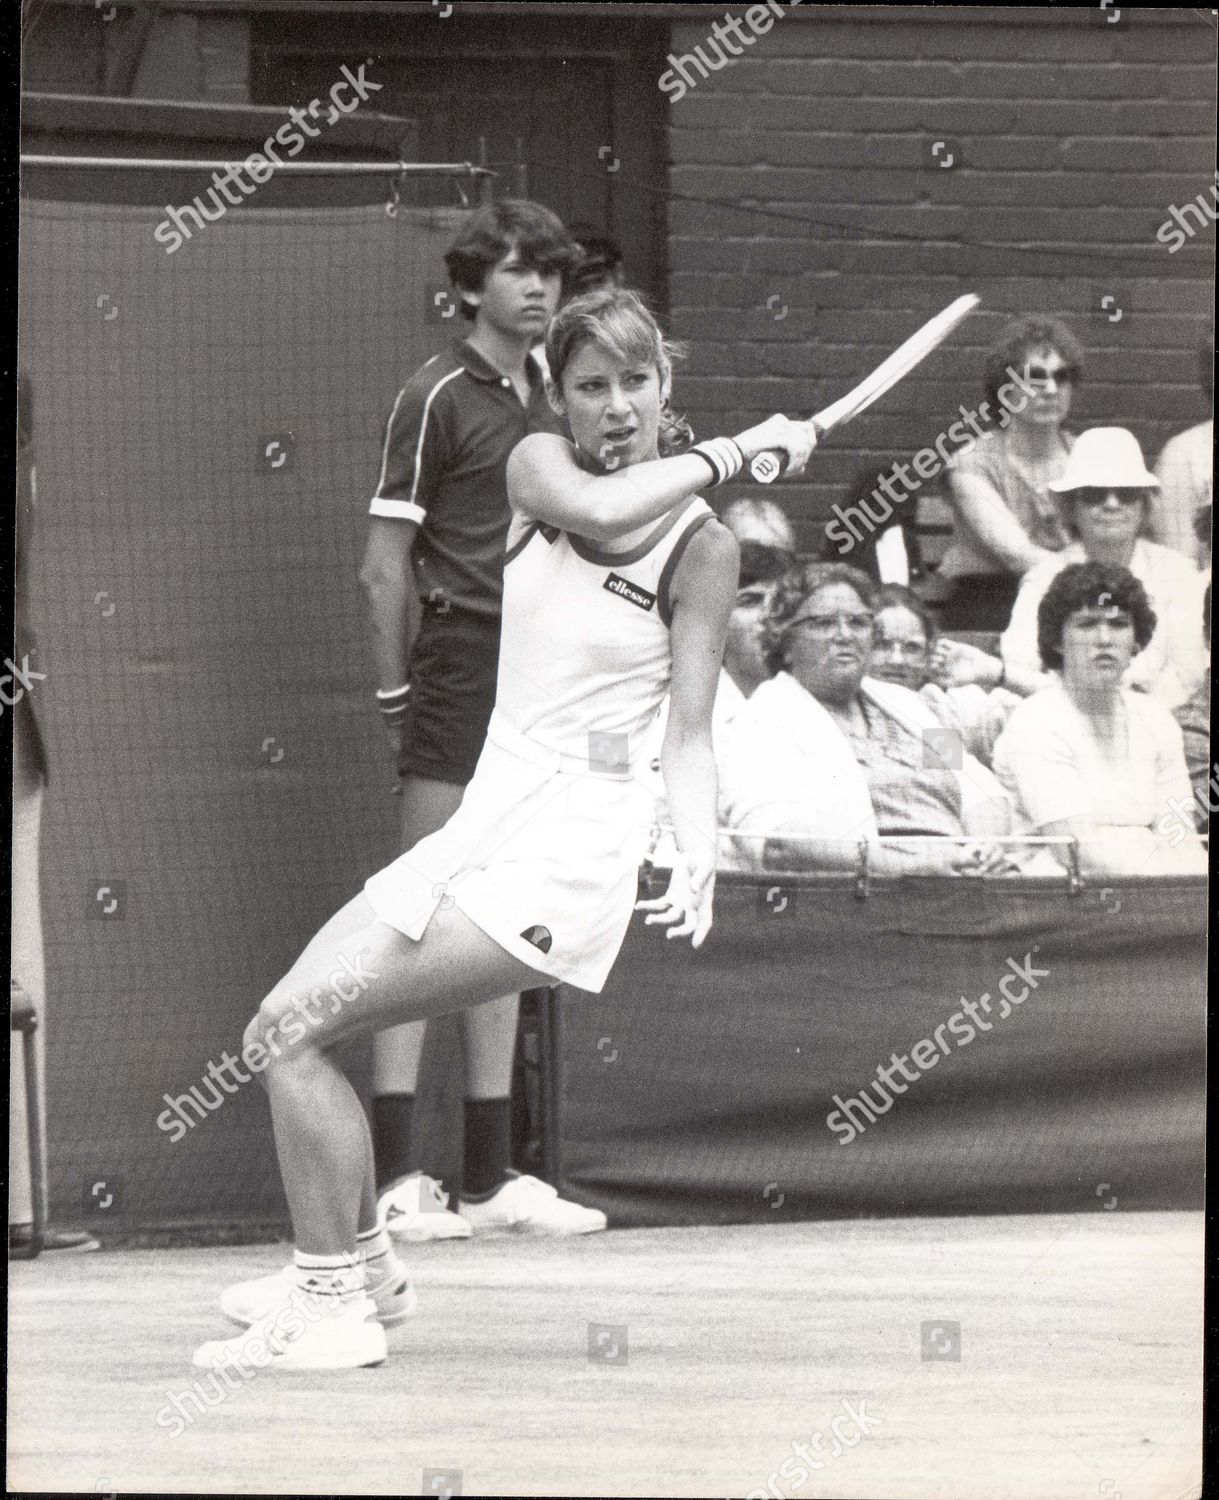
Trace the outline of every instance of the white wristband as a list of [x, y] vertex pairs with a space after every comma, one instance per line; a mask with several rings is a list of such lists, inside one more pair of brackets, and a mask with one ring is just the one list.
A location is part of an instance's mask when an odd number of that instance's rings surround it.
[[725, 437], [717, 437], [695, 444], [688, 450], [702, 458], [712, 470], [712, 484], [717, 487], [731, 480], [744, 467], [744, 456], [733, 439]]

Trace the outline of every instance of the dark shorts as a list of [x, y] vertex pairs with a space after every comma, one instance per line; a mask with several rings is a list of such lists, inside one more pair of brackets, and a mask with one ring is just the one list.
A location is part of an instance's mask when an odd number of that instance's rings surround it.
[[426, 607], [411, 654], [408, 675], [411, 684], [410, 709], [403, 733], [403, 748], [398, 767], [400, 777], [416, 776], [464, 786], [470, 781], [484, 743], [495, 697], [501, 619], [451, 609], [444, 613]]

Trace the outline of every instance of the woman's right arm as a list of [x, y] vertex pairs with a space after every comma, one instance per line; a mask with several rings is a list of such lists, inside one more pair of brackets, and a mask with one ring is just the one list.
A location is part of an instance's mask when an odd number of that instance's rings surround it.
[[1046, 571], [1039, 570], [1025, 575], [1019, 588], [1009, 624], [1000, 638], [999, 649], [1005, 672], [1005, 685], [1022, 696], [1029, 696], [1054, 682], [1053, 676], [1043, 668], [1038, 645], [1038, 618], [1039, 606], [1052, 578]]
[[1038, 562], [1053, 554], [1033, 543], [996, 488], [979, 474], [948, 472], [949, 502], [957, 525], [970, 543], [998, 561], [1009, 572], [1022, 575]]
[[[572, 443], [554, 434], [536, 433], [526, 436], [511, 453], [507, 468], [508, 499], [514, 511], [596, 541], [610, 541], [667, 514], [674, 506], [713, 483], [708, 462], [693, 452], [637, 463], [617, 472], [593, 474], [578, 465]], [[733, 438], [747, 463], [763, 451], [778, 450], [787, 457], [787, 473], [801, 473], [816, 442], [813, 426], [777, 415]]]

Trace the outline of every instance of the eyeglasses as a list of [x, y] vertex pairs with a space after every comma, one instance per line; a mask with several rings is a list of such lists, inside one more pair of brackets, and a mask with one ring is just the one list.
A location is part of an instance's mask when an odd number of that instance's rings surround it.
[[1024, 380], [1030, 386], [1048, 390], [1052, 383], [1056, 389], [1072, 383], [1078, 379], [1079, 372], [1077, 366], [1063, 365], [1051, 367], [1038, 363], [1031, 363], [1025, 366]]
[[829, 638], [841, 627], [852, 635], [871, 635], [874, 624], [874, 616], [870, 613], [811, 614], [797, 617], [791, 622], [790, 629], [805, 629], [809, 635]]
[[1145, 492], [1140, 489], [1112, 489], [1100, 487], [1083, 487], [1067, 492], [1068, 498], [1089, 508], [1098, 508], [1105, 505], [1111, 497], [1124, 507], [1141, 503], [1145, 497]]
[[930, 647], [925, 641], [909, 640], [886, 640], [878, 638], [876, 642], [877, 649], [882, 655], [895, 656], [916, 660], [927, 656]]

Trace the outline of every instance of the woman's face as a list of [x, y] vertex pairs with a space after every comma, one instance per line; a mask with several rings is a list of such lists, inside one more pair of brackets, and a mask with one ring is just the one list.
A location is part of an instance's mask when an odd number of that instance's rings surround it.
[[560, 409], [567, 418], [573, 440], [582, 451], [609, 471], [656, 457], [661, 406], [667, 394], [655, 363], [626, 363], [589, 339], [574, 352], [561, 376]]
[[[1012, 423], [1031, 428], [1059, 427], [1065, 420], [1071, 407], [1072, 383], [1067, 361], [1049, 345], [1030, 350], [1018, 370], [1024, 390], [1018, 387], [1013, 399]], [[1022, 399], [1027, 401], [1018, 413], [1014, 408]]]
[[738, 686], [747, 692], [770, 676], [761, 646], [760, 621], [774, 586], [770, 583], [757, 583], [740, 588], [728, 624], [725, 649], [725, 667]]
[[1062, 641], [1063, 677], [1065, 683], [1076, 690], [1091, 691], [1112, 689], [1119, 685], [1135, 653], [1134, 625], [1129, 613], [1114, 605], [1102, 606], [1098, 604], [1084, 606], [1069, 615], [1064, 625]]
[[874, 617], [870, 609], [848, 583], [834, 583], [823, 586], [805, 598], [788, 630], [785, 648], [790, 671], [807, 691], [823, 702], [844, 705], [854, 697], [871, 661]]
[[1071, 492], [1075, 528], [1082, 546], [1089, 557], [1123, 555], [1127, 558], [1132, 552], [1144, 519], [1146, 504], [1142, 490], [1084, 489]]
[[889, 605], [879, 611], [875, 619], [873, 651], [870, 669], [870, 676], [916, 691], [927, 682], [931, 643], [921, 620], [911, 610], [900, 605]]

